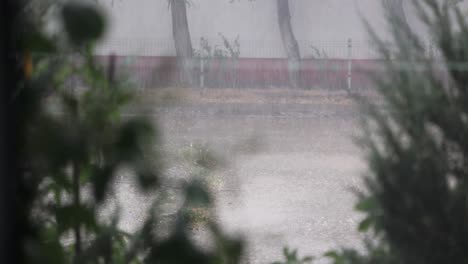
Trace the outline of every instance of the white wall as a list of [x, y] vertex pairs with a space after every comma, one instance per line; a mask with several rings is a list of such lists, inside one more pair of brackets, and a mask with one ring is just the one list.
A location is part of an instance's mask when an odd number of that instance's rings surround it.
[[[361, 19], [366, 19], [379, 33], [385, 36], [385, 25], [379, 0], [290, 0], [292, 20], [292, 25], [300, 46], [303, 57], [310, 56], [313, 51], [311, 45], [324, 50], [330, 57], [346, 57], [346, 42], [349, 37], [353, 40], [353, 58], [369, 58], [375, 55], [368, 42], [368, 38]], [[191, 0], [193, 5], [188, 8], [189, 25], [194, 48], [198, 48], [200, 38], [205, 37], [210, 43], [221, 44], [218, 32], [233, 40], [239, 34], [242, 57], [285, 57], [278, 29], [276, 15], [276, 0], [257, 0], [253, 2], [246, 0], [234, 0], [234, 3], [229, 3], [230, 0]], [[112, 25], [107, 41], [99, 52], [106, 53], [113, 51], [119, 54], [146, 55], [174, 55], [170, 11], [166, 0], [112, 0], [102, 0], [111, 18]], [[409, 21], [414, 30], [422, 30], [411, 14], [411, 8], [407, 7]]]

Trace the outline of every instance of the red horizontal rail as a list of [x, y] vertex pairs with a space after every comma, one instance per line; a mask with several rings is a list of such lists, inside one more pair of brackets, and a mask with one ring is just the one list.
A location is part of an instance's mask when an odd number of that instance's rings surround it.
[[[279, 58], [241, 58], [237, 59], [223, 58], [203, 59], [194, 59], [192, 65], [195, 75], [199, 76], [202, 72], [202, 62], [204, 79], [207, 86], [227, 86], [231, 85], [240, 87], [259, 86], [288, 86], [288, 60]], [[128, 74], [132, 78], [150, 85], [170, 85], [177, 81], [180, 73], [176, 57], [138, 56], [116, 56], [117, 67]], [[348, 75], [348, 59], [302, 59], [298, 68], [301, 86], [310, 88], [318, 86], [330, 88], [345, 88]], [[370, 86], [370, 78], [362, 71], [377, 71], [382, 68], [383, 64], [381, 60], [360, 60], [350, 60], [353, 66], [351, 73], [354, 85], [362, 88]], [[108, 56], [96, 56], [97, 60], [104, 64], [108, 60]]]

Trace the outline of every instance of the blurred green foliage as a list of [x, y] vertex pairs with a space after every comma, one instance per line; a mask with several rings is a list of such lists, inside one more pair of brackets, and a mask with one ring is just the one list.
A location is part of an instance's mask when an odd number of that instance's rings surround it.
[[395, 17], [389, 16], [388, 20], [396, 49], [394, 54], [386, 48], [383, 40], [368, 26], [371, 38], [377, 45], [386, 62], [385, 74], [373, 76], [383, 103], [374, 103], [358, 98], [366, 114], [363, 123], [363, 135], [360, 141], [367, 154], [369, 173], [365, 178], [365, 189], [359, 195], [360, 200], [355, 208], [366, 215], [359, 225], [359, 230], [371, 236], [365, 243], [365, 250], [343, 249], [325, 254], [336, 264], [347, 263], [409, 263], [413, 264], [450, 263], [467, 263], [468, 221], [468, 191], [467, 187], [468, 167], [467, 121], [468, 89], [468, 24], [459, 7], [444, 1], [424, 0], [413, 2], [419, 18], [427, 27], [431, 38], [436, 44], [440, 58], [426, 58], [423, 42], [417, 34], [406, 27]]
[[285, 260], [283, 261], [278, 261], [271, 263], [274, 264], [301, 264], [312, 263], [313, 259], [313, 258], [309, 256], [303, 257], [302, 258], [298, 256], [297, 250], [292, 250], [287, 247], [286, 247], [284, 248], [283, 249], [283, 253]]
[[[161, 226], [157, 199], [149, 210], [143, 224], [136, 233], [128, 233], [120, 229], [119, 223], [121, 207], [117, 204], [109, 216], [103, 217], [99, 211], [108, 199], [117, 197], [114, 186], [123, 169], [131, 172], [128, 177], [134, 177], [142, 194], [152, 194], [163, 192], [159, 183], [164, 176], [162, 150], [156, 127], [151, 121], [140, 117], [122, 117], [122, 111], [132, 100], [132, 93], [115, 75], [114, 63], [111, 59], [107, 69], [93, 57], [93, 47], [105, 31], [106, 20], [99, 8], [91, 2], [67, 1], [56, 3], [64, 30], [52, 38], [42, 32], [41, 27], [28, 22], [34, 19], [25, 17], [25, 24], [32, 27], [23, 35], [25, 52], [34, 54], [28, 61], [32, 73], [18, 94], [19, 98], [31, 98], [26, 106], [26, 143], [22, 152], [26, 170], [24, 179], [33, 191], [34, 197], [28, 217], [36, 232], [25, 245], [28, 262], [33, 263], [239, 263], [242, 255], [243, 244], [240, 239], [227, 237], [211, 217], [207, 217], [201, 223], [210, 235], [214, 246], [208, 249], [197, 246], [192, 238], [191, 228], [195, 212], [203, 212], [211, 216], [213, 199], [204, 184], [196, 180], [187, 182], [180, 194], [185, 200], [182, 207], [172, 216], [170, 224]], [[208, 170], [216, 167], [216, 159], [204, 150], [194, 158], [196, 164]], [[166, 237], [160, 233], [169, 233]]]

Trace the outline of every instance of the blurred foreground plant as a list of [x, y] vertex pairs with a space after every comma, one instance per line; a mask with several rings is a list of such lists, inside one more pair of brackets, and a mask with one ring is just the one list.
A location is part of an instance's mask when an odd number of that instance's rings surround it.
[[297, 250], [290, 250], [290, 249], [286, 247], [284, 248], [283, 249], [283, 254], [285, 259], [284, 262], [277, 261], [272, 263], [273, 264], [301, 264], [312, 263], [313, 259], [313, 258], [308, 256], [300, 258], [297, 253]]
[[459, 7], [447, 1], [429, 0], [413, 0], [416, 12], [425, 25], [441, 56], [436, 59], [428, 58], [422, 39], [403, 24], [397, 15], [389, 13], [387, 17], [395, 50], [391, 51], [386, 43], [367, 25], [371, 36], [385, 60], [385, 71], [380, 74], [372, 74], [379, 96], [373, 101], [356, 96], [364, 111], [363, 132], [360, 142], [367, 155], [369, 170], [364, 179], [364, 189], [358, 192], [359, 200], [355, 209], [366, 215], [358, 227], [359, 231], [368, 235], [360, 249], [344, 248], [327, 252], [324, 256], [336, 264], [421, 264], [468, 263], [468, 71], [468, 22]]
[[366, 115], [364, 123], [364, 133], [361, 142], [367, 154], [369, 173], [365, 178], [365, 189], [360, 195], [360, 201], [355, 208], [366, 215], [359, 227], [360, 231], [373, 235], [365, 244], [366, 250], [343, 249], [326, 254], [336, 263], [409, 263], [413, 264], [450, 263], [468, 263], [468, 187], [468, 125], [467, 121], [468, 111], [468, 24], [459, 7], [445, 1], [425, 0], [413, 2], [420, 19], [426, 26], [441, 55], [440, 59], [427, 58], [421, 38], [410, 30], [393, 14], [389, 14], [388, 19], [396, 50], [393, 56], [384, 43], [371, 29], [370, 34], [386, 61], [385, 75], [375, 76], [375, 82], [383, 103], [371, 104], [364, 100]]
[[[159, 182], [163, 176], [161, 151], [157, 132], [150, 121], [144, 118], [121, 116], [123, 109], [132, 99], [132, 92], [124, 87], [115, 75], [114, 61], [105, 69], [94, 60], [93, 47], [105, 31], [106, 21], [99, 9], [93, 4], [87, 2], [69, 1], [59, 5], [64, 31], [53, 41], [38, 29], [34, 31], [34, 39], [26, 33], [26, 51], [35, 52], [37, 43], [46, 44], [48, 53], [35, 56], [27, 61], [30, 73], [23, 89], [18, 91], [18, 98], [30, 98], [26, 123], [26, 143], [22, 152], [26, 171], [24, 178], [34, 195], [28, 222], [35, 227], [37, 236], [25, 244], [28, 262], [33, 263], [239, 263], [242, 250], [242, 242], [238, 239], [227, 238], [213, 219], [206, 219], [203, 223], [211, 235], [213, 246], [202, 249], [194, 243], [190, 230], [194, 209], [205, 208], [211, 210], [211, 196], [203, 184], [197, 181], [188, 182], [183, 190], [184, 202], [182, 208], [175, 213], [173, 225], [161, 226], [155, 199], [141, 228], [132, 235], [119, 229], [120, 206], [116, 203], [110, 216], [99, 215], [108, 198], [115, 198], [115, 178], [124, 171], [135, 177], [142, 192], [152, 194], [162, 192]], [[79, 86], [72, 90], [66, 88], [70, 81]], [[171, 228], [169, 232], [160, 228]]]

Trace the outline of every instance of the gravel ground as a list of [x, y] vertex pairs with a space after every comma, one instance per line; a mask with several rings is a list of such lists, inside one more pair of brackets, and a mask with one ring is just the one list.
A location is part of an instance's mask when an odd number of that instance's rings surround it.
[[[354, 197], [349, 189], [359, 186], [361, 175], [365, 168], [360, 150], [354, 145], [352, 138], [359, 130], [357, 110], [352, 105], [302, 104], [215, 104], [186, 105], [175, 107], [154, 109], [145, 114], [158, 120], [162, 127], [164, 142], [168, 148], [176, 151], [194, 144], [206, 144], [229, 161], [228, 169], [216, 174], [220, 182], [215, 189], [217, 197], [217, 211], [221, 223], [230, 233], [243, 235], [248, 242], [247, 263], [267, 263], [282, 259], [282, 248], [286, 246], [299, 249], [299, 254], [319, 256], [329, 249], [344, 246], [358, 247], [360, 239], [356, 229], [361, 216], [353, 211]], [[131, 184], [123, 182], [119, 186], [119, 199], [129, 208], [124, 210], [123, 225], [130, 230], [138, 225], [143, 210], [146, 206], [144, 198], [137, 198]], [[322, 259], [317, 263], [328, 263]]]

